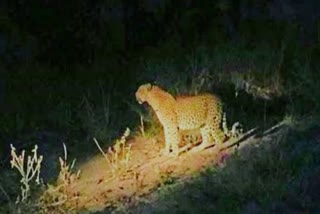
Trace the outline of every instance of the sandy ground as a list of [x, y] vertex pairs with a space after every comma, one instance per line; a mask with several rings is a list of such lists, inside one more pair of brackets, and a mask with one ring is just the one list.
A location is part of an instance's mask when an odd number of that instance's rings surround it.
[[[140, 137], [136, 137], [125, 143], [132, 146], [131, 151], [130, 160], [127, 166], [121, 165], [120, 169], [112, 170], [111, 166], [102, 154], [94, 157], [80, 167], [81, 173], [79, 180], [72, 186], [70, 190], [74, 195], [78, 195], [77, 202], [77, 209], [85, 209], [89, 211], [99, 211], [109, 207], [127, 206], [131, 206], [139, 202], [141, 198], [145, 197], [156, 190], [160, 186], [172, 179], [177, 179], [181, 180], [190, 178], [193, 174], [201, 171], [210, 166], [222, 164], [224, 159], [231, 153], [233, 149], [224, 149], [232, 144], [237, 140], [225, 142], [223, 148], [212, 147], [196, 152], [186, 152], [181, 154], [177, 157], [173, 157], [162, 155], [162, 149], [164, 145], [163, 141], [157, 142]], [[245, 141], [253, 141], [250, 137]], [[251, 135], [250, 132], [245, 135]]]

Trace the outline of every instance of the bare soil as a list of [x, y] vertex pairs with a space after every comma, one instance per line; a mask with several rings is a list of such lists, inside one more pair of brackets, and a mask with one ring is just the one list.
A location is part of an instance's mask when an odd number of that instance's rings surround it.
[[162, 185], [173, 179], [181, 180], [190, 178], [195, 173], [200, 172], [210, 166], [223, 164], [224, 159], [232, 152], [232, 149], [225, 149], [234, 142], [224, 142], [224, 149], [220, 148], [212, 147], [199, 151], [194, 152], [190, 151], [182, 153], [177, 157], [167, 156], [162, 154], [162, 150], [164, 146], [163, 141], [157, 142], [151, 139], [147, 139], [140, 137], [134, 137], [125, 144], [132, 144], [129, 164], [125, 167], [123, 166], [116, 170], [112, 170], [111, 166], [102, 154], [95, 157], [80, 167], [81, 173], [79, 180], [72, 186], [71, 192], [79, 196], [77, 204], [77, 209], [92, 211], [99, 211], [107, 208], [116, 207], [131, 206], [136, 204], [145, 196], [149, 195]]

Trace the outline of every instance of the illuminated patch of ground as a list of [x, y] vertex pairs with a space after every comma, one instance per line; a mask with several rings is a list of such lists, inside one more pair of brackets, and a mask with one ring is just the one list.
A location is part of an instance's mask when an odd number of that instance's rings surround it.
[[[98, 155], [80, 167], [81, 171], [81, 175], [79, 181], [73, 186], [72, 191], [79, 195], [77, 205], [77, 209], [86, 209], [90, 211], [102, 210], [108, 207], [129, 206], [136, 204], [144, 197], [155, 191], [158, 187], [175, 179], [181, 180], [190, 178], [192, 174], [201, 171], [210, 166], [223, 164], [223, 159], [234, 150], [225, 148], [234, 143], [230, 141], [223, 145], [224, 150], [213, 147], [197, 152], [189, 152], [183, 153], [178, 157], [170, 157], [161, 155], [161, 151], [163, 143], [156, 143], [151, 140], [147, 140], [141, 137], [137, 137], [128, 141], [127, 144], [132, 144], [130, 161], [125, 170], [120, 170], [112, 172], [110, 165], [102, 155]], [[250, 142], [255, 142], [259, 140], [251, 136], [243, 141], [240, 145], [244, 145]], [[252, 133], [246, 133], [250, 136]]]

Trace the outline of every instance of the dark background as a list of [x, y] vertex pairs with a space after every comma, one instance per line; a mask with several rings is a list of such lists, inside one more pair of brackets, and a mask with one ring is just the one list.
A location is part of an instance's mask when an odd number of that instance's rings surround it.
[[[1, 17], [0, 52], [1, 60], [4, 65], [14, 65], [27, 62], [36, 62], [65, 67], [74, 64], [89, 64], [97, 60], [106, 59], [110, 55], [122, 58], [132, 54], [143, 54], [138, 52], [147, 47], [155, 47], [168, 40], [173, 40], [180, 46], [184, 48], [191, 48], [202, 43], [208, 43], [212, 46], [225, 42], [245, 40], [253, 46], [257, 43], [266, 43], [275, 48], [279, 46], [282, 38], [286, 36], [293, 36], [298, 37], [298, 41], [307, 46], [314, 45], [317, 41], [317, 37], [320, 3], [316, 0], [299, 1], [295, 0], [282, 0], [278, 1], [264, 0], [258, 0], [182, 1], [157, 0], [133, 1], [105, 1], [101, 0], [93, 1], [77, 0], [61, 1], [43, 1], [39, 0], [31, 1], [24, 0], [16, 1], [10, 1], [1, 2]], [[285, 35], [293, 32], [288, 32], [289, 27], [294, 28], [295, 35]]]

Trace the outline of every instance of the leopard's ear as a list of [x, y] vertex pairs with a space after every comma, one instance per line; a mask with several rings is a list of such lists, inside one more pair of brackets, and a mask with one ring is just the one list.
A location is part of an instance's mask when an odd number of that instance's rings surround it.
[[144, 86], [146, 86], [146, 88], [148, 91], [151, 90], [152, 86], [150, 83], [148, 83]]

